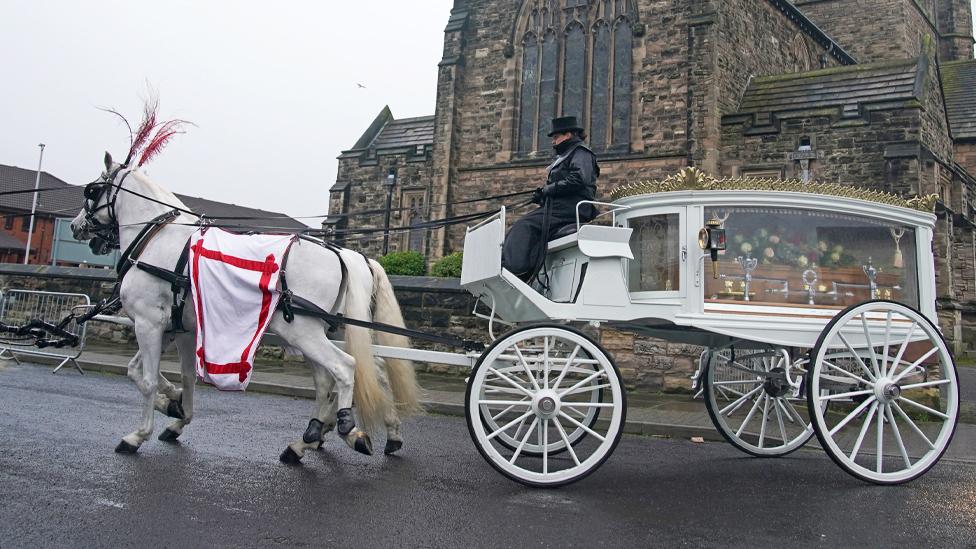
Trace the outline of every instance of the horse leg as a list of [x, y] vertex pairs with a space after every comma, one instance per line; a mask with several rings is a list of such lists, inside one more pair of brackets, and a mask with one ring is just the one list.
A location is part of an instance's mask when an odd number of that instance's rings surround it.
[[[384, 421], [387, 432], [387, 440], [384, 449], [384, 455], [392, 455], [403, 447], [403, 441], [401, 433], [401, 422], [395, 406], [390, 406], [384, 416]], [[377, 376], [381, 385], [387, 392], [392, 393], [386, 368], [386, 362], [381, 358], [377, 357], [375, 361], [377, 370]]]
[[177, 400], [170, 400], [170, 406], [176, 404], [179, 408], [180, 416], [166, 414], [177, 418], [159, 434], [159, 440], [172, 442], [177, 440], [182, 433], [185, 426], [191, 422], [193, 415], [193, 406], [194, 388], [196, 379], [195, 364], [195, 336], [191, 333], [184, 333], [176, 336], [175, 343], [179, 352], [181, 371], [181, 380], [182, 390]]
[[316, 401], [315, 412], [310, 420], [302, 438], [305, 443], [318, 443], [319, 447], [324, 440], [324, 435], [334, 429], [336, 425], [336, 400], [333, 391], [334, 381], [330, 375], [322, 369], [313, 367], [312, 371], [316, 393]]
[[138, 429], [122, 438], [115, 451], [121, 453], [135, 453], [144, 441], [148, 439], [153, 430], [154, 414], [154, 406], [158, 387], [159, 371], [159, 363], [162, 347], [162, 326], [145, 321], [141, 322], [137, 321], [135, 327], [139, 348], [137, 355], [141, 360], [142, 378], [135, 383], [144, 397], [143, 416], [142, 421]]
[[[338, 434], [350, 447], [363, 454], [372, 455], [372, 444], [368, 435], [357, 427], [351, 410], [352, 406], [355, 362], [353, 357], [339, 349], [324, 336], [322, 322], [304, 317], [296, 317], [291, 324], [280, 320], [278, 314], [272, 323], [271, 329], [286, 340], [288, 344], [300, 350], [313, 369], [320, 369], [326, 375], [331, 374], [336, 390], [336, 424]], [[321, 441], [305, 442], [304, 438], [291, 443], [281, 455], [280, 460], [286, 463], [296, 463], [303, 457], [306, 450], [317, 448]]]

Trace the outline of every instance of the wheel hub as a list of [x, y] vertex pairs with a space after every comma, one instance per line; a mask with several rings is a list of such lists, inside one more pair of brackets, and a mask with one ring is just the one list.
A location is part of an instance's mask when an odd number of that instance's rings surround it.
[[561, 402], [558, 395], [553, 390], [545, 390], [540, 392], [533, 398], [533, 409], [538, 416], [548, 420], [556, 416], [559, 412]]
[[900, 398], [901, 388], [889, 378], [883, 378], [877, 381], [874, 388], [875, 395], [881, 403], [888, 403]]
[[786, 377], [785, 369], [780, 366], [769, 371], [763, 384], [765, 392], [770, 396], [776, 398], [781, 397], [787, 393], [791, 388]]

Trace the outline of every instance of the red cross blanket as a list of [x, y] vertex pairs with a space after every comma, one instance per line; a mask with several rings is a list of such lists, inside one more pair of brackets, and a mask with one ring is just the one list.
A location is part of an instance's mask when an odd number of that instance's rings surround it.
[[200, 380], [223, 390], [244, 390], [250, 382], [256, 348], [280, 299], [278, 284], [283, 259], [294, 235], [238, 235], [216, 228], [202, 228], [191, 236], [190, 276], [197, 319], [196, 346], [196, 372]]

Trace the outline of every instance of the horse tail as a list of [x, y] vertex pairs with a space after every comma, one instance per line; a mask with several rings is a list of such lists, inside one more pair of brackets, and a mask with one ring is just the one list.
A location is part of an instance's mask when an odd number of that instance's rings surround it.
[[[392, 404], [387, 393], [380, 384], [376, 371], [375, 359], [372, 352], [370, 331], [366, 328], [346, 324], [345, 329], [346, 351], [355, 359], [354, 391], [353, 396], [358, 415], [366, 430], [371, 431], [378, 429], [384, 424], [384, 419]], [[343, 258], [348, 270], [349, 279], [345, 295], [345, 315], [351, 319], [369, 321], [373, 282], [363, 258], [357, 253], [343, 250]]]
[[[395, 404], [401, 416], [417, 413], [421, 410], [418, 400], [419, 388], [414, 367], [411, 361], [402, 359], [385, 358], [387, 375]], [[374, 319], [378, 322], [405, 328], [403, 316], [392, 286], [383, 267], [376, 261], [368, 260], [373, 276]], [[409, 339], [405, 336], [379, 331], [375, 331], [377, 340], [382, 345], [405, 348], [410, 348]]]

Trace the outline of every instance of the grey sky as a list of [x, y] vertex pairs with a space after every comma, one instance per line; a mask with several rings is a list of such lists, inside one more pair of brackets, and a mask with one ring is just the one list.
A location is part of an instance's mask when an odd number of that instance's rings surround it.
[[123, 157], [128, 146], [127, 132], [113, 117], [96, 109], [97, 105], [118, 108], [136, 124], [149, 85], [159, 91], [162, 116], [183, 118], [198, 124], [173, 142], [146, 170], [156, 181], [177, 192], [302, 216], [326, 213], [328, 188], [335, 182], [338, 152], [352, 145], [386, 103], [397, 118], [434, 114], [436, 71], [452, 0], [367, 0], [352, 2], [294, 0], [289, 2], [172, 0], [165, 2], [93, 0], [0, 0], [0, 65], [4, 74], [0, 88], [0, 163], [35, 169], [39, 142], [46, 143], [44, 170], [77, 185], [97, 177], [104, 149]]
[[302, 216], [326, 213], [328, 188], [335, 182], [338, 152], [351, 146], [386, 103], [397, 118], [434, 114], [437, 66], [452, 0], [369, 0], [358, 2], [314, 1], [269, 2], [249, 1], [170, 1], [164, 2], [3, 0], [0, 12], [0, 65], [4, 74], [0, 88], [0, 163], [33, 169], [37, 167], [38, 143], [45, 142], [44, 170], [77, 185], [97, 177], [104, 149], [123, 158], [128, 147], [128, 131], [112, 116], [95, 107], [114, 106], [136, 124], [149, 85], [159, 91], [162, 117], [188, 119], [197, 125], [178, 137], [145, 169], [156, 182], [181, 193]]

